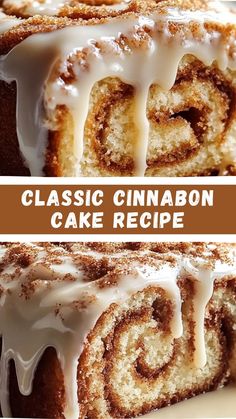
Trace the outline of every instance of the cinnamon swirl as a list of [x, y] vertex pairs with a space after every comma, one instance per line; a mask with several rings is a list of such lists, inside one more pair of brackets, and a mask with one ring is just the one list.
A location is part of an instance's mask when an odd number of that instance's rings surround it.
[[236, 379], [236, 257], [234, 245], [196, 243], [162, 244], [123, 243], [59, 244], [1, 244], [1, 283], [0, 325], [2, 340], [2, 347], [0, 367], [0, 398], [3, 417], [83, 418], [131, 418], [194, 396], [201, 393], [217, 389]]
[[1, 0], [0, 29], [0, 175], [90, 176], [178, 176], [235, 175], [236, 159], [236, 59], [235, 51], [236, 29], [236, 15], [218, 2], [209, 2], [205, 0], [91, 0]]

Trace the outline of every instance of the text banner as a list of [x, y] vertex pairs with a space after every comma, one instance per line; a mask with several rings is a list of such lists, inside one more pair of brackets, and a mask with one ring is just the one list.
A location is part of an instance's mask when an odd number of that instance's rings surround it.
[[76, 185], [0, 185], [1, 203], [0, 234], [79, 234], [83, 235], [96, 234], [153, 234], [236, 234], [235, 200], [236, 186], [232, 185], [138, 185]]

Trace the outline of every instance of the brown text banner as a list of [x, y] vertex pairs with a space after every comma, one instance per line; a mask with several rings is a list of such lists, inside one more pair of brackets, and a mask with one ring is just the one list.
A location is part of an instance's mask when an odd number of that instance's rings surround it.
[[8, 185], [0, 185], [1, 203], [0, 234], [77, 234], [85, 235], [96, 234], [138, 234], [230, 234], [236, 234], [235, 200], [236, 186], [231, 185], [135, 185]]

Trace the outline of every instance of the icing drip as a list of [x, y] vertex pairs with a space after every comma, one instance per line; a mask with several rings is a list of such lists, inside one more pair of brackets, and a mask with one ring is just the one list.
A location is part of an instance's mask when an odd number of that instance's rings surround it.
[[203, 269], [199, 270], [192, 266], [187, 260], [186, 267], [187, 271], [191, 273], [195, 279], [195, 287], [196, 297], [194, 300], [194, 316], [193, 318], [195, 331], [195, 346], [194, 359], [195, 365], [199, 368], [203, 368], [206, 364], [207, 360], [206, 356], [205, 343], [205, 337], [204, 333], [205, 327], [205, 311], [208, 304], [213, 294], [215, 277], [211, 271]]
[[[227, 13], [182, 11], [171, 8], [166, 15], [153, 15], [149, 17], [129, 18], [121, 20], [116, 19], [108, 23], [91, 26], [73, 26], [50, 33], [33, 35], [19, 44], [5, 56], [0, 57], [0, 78], [8, 82], [15, 80], [17, 84], [17, 127], [20, 150], [32, 175], [39, 176], [43, 173], [45, 151], [47, 140], [47, 131], [44, 120], [43, 103], [52, 120], [58, 106], [66, 106], [73, 117], [74, 137], [73, 176], [81, 175], [80, 166], [83, 155], [84, 131], [89, 108], [91, 90], [95, 83], [109, 77], [117, 77], [122, 81], [134, 87], [135, 95], [135, 105], [134, 120], [137, 134], [134, 160], [135, 164], [135, 175], [144, 177], [147, 165], [146, 161], [149, 137], [149, 124], [146, 113], [148, 96], [151, 85], [156, 84], [165, 90], [171, 89], [175, 82], [179, 64], [185, 55], [193, 55], [208, 67], [215, 61], [221, 70], [236, 70], [236, 58], [229, 55], [229, 46], [234, 44], [234, 39], [229, 40], [226, 46], [223, 36], [217, 32], [208, 32], [204, 25], [208, 21], [227, 23], [236, 23], [236, 18], [233, 14]], [[52, 69], [60, 61], [60, 71], [66, 70], [67, 59], [85, 51], [87, 55], [86, 61], [73, 64], [74, 79], [67, 85], [60, 76], [54, 79]], [[194, 22], [198, 24], [202, 34], [200, 38], [194, 37], [191, 31], [182, 38], [179, 32], [174, 37], [169, 30], [169, 22], [179, 25]], [[139, 30], [146, 38], [145, 47], [126, 46], [122, 48], [121, 33], [125, 38], [136, 40], [139, 44]], [[56, 125], [48, 120], [48, 128], [54, 130]], [[147, 31], [151, 32], [152, 36], [147, 35]]]
[[[3, 272], [0, 283], [4, 290], [0, 300], [0, 332], [3, 340], [0, 370], [0, 393], [2, 412], [5, 417], [10, 417], [11, 413], [8, 398], [8, 364], [10, 359], [14, 359], [20, 392], [24, 395], [31, 394], [34, 374], [42, 354], [47, 347], [55, 347], [63, 371], [66, 397], [65, 418], [79, 418], [79, 407], [77, 397], [77, 369], [78, 361], [88, 334], [94, 327], [101, 315], [114, 303], [122, 305], [137, 293], [153, 286], [163, 289], [173, 305], [174, 310], [171, 328], [173, 339], [179, 339], [183, 336], [182, 303], [178, 280], [188, 277], [194, 282], [195, 289], [194, 306], [194, 328], [195, 345], [194, 362], [195, 368], [203, 368], [207, 361], [204, 337], [204, 323], [206, 308], [213, 294], [214, 283], [215, 279], [236, 275], [236, 268], [235, 264], [231, 267], [222, 263], [216, 264], [214, 269], [206, 268], [206, 261], [201, 259], [197, 260], [181, 256], [176, 257], [175, 265], [165, 262], [159, 268], [132, 262], [131, 266], [132, 272], [125, 274], [120, 274], [117, 284], [105, 288], [99, 286], [99, 281], [85, 281], [83, 272], [69, 257], [62, 254], [57, 256], [58, 264], [45, 265], [41, 262], [45, 257], [45, 252], [39, 248], [37, 257], [33, 264], [14, 275], [14, 269], [8, 265]], [[22, 286], [27, 278], [38, 281], [36, 290], [28, 299], [21, 295]], [[71, 275], [72, 280], [63, 280], [66, 273]], [[119, 252], [108, 257], [120, 258]], [[74, 307], [73, 302], [81, 303], [81, 306]], [[91, 253], [94, 258], [100, 258], [95, 252]], [[145, 256], [145, 252], [140, 252], [140, 257]]]

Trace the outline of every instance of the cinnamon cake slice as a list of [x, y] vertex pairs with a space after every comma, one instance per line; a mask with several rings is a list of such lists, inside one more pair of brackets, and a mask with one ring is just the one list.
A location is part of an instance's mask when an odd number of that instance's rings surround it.
[[192, 243], [167, 244], [117, 243], [84, 244], [16, 243], [1, 246], [1, 279], [0, 324], [2, 343], [0, 370], [0, 395], [1, 409], [4, 417], [91, 419], [132, 418], [200, 394], [221, 388], [236, 379], [236, 262], [235, 245]]
[[0, 27], [0, 175], [93, 176], [182, 176], [236, 175], [236, 15], [220, 1], [196, 0], [116, 0], [0, 0]]

